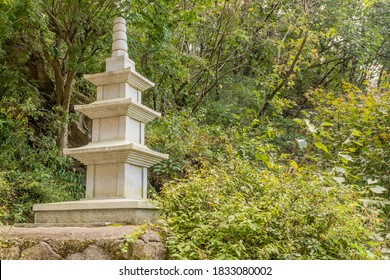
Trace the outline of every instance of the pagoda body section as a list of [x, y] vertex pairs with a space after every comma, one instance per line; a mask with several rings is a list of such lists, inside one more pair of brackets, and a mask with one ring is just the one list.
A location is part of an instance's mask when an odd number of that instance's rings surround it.
[[[79, 211], [81, 222], [118, 222], [141, 223], [148, 218], [155, 209], [153, 205], [147, 201], [147, 168], [169, 157], [167, 155], [150, 150], [144, 143], [145, 124], [160, 116], [160, 113], [142, 105], [142, 92], [155, 85], [136, 71], [134, 62], [128, 58], [127, 45], [126, 24], [124, 18], [115, 18], [113, 31], [112, 56], [106, 59], [106, 72], [97, 74], [85, 75], [84, 78], [97, 86], [97, 100], [91, 104], [75, 106], [75, 110], [84, 114], [92, 120], [92, 140], [88, 145], [77, 148], [64, 149], [64, 154], [75, 158], [87, 166], [86, 199], [75, 202], [67, 202], [35, 205], [36, 223], [51, 223], [60, 222], [60, 218], [53, 219], [47, 218], [50, 214], [44, 215], [45, 207], [53, 212], [53, 205], [62, 205], [61, 209], [68, 207], [68, 214], [73, 210]], [[65, 223], [77, 223], [76, 216], [69, 219], [60, 214]], [[103, 217], [93, 218], [93, 213]], [[137, 217], [125, 217], [132, 214]]]

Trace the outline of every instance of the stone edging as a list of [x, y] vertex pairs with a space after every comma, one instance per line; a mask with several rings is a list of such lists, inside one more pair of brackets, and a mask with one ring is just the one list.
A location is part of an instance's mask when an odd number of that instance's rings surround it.
[[167, 259], [167, 252], [161, 238], [157, 232], [149, 230], [142, 234], [136, 242], [130, 245], [126, 254], [120, 249], [125, 240], [125, 235], [133, 233], [135, 228], [134, 226], [114, 226], [92, 227], [26, 227], [22, 228], [18, 227], [0, 226], [0, 259], [19, 260], [110, 260], [114, 260]]

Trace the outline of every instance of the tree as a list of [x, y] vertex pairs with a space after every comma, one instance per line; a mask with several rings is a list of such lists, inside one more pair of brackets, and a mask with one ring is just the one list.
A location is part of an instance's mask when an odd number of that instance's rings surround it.
[[109, 26], [117, 12], [118, 7], [114, 0], [84, 1], [75, 0], [65, 1], [42, 0], [41, 5], [42, 8], [41, 12], [45, 19], [48, 27], [42, 26], [37, 35], [42, 50], [43, 56], [53, 72], [55, 89], [56, 105], [58, 110], [61, 123], [57, 136], [57, 147], [61, 150], [67, 146], [68, 138], [68, 123], [74, 79], [78, 73], [83, 72], [83, 63], [94, 55], [100, 50], [104, 48], [101, 43], [103, 36], [110, 30]]

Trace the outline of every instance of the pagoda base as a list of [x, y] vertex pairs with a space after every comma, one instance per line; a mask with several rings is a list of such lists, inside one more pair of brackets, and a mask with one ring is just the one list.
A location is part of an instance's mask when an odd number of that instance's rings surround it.
[[44, 224], [87, 224], [106, 223], [133, 224], [135, 225], [144, 223], [148, 221], [155, 222], [157, 218], [157, 210], [158, 208], [146, 200], [118, 199], [96, 199], [92, 200], [85, 200], [64, 202], [43, 204], [37, 204], [32, 207], [35, 214], [35, 223]]

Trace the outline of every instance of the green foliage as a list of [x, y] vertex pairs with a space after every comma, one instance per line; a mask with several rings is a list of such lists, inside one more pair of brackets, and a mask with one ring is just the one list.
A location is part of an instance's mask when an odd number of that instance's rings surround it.
[[[302, 136], [297, 142], [299, 148], [294, 154], [295, 159], [298, 163], [295, 169], [303, 169], [313, 164], [319, 168], [328, 172], [334, 172], [333, 180], [342, 186], [347, 185], [353, 185], [356, 192], [362, 193], [361, 201], [367, 206], [370, 211], [379, 214], [380, 228], [378, 239], [388, 239], [388, 233], [390, 229], [390, 184], [389, 170], [390, 148], [388, 139], [390, 134], [389, 119], [390, 103], [390, 91], [384, 88], [380, 90], [370, 88], [369, 92], [363, 92], [351, 84], [344, 83], [342, 92], [335, 93], [323, 90], [315, 90], [307, 96], [315, 109], [307, 110], [305, 114], [308, 119], [302, 120], [296, 120], [307, 131], [306, 136]], [[385, 247], [384, 252], [389, 253], [389, 249]]]
[[23, 121], [19, 119], [14, 120], [9, 118], [5, 118], [0, 110], [0, 160], [2, 164], [0, 168], [0, 222], [12, 224], [16, 222], [29, 222], [33, 221], [32, 209], [32, 204], [77, 199], [83, 195], [84, 191], [84, 180], [85, 175], [78, 169], [76, 173], [72, 169], [76, 167], [72, 159], [61, 157], [56, 147], [53, 137], [48, 137], [43, 135], [35, 136], [32, 129], [28, 125], [27, 120]]
[[[171, 161], [156, 166], [154, 175], [164, 182], [171, 180], [162, 187], [160, 202], [163, 223], [171, 258], [184, 259], [358, 259], [385, 258], [389, 251], [388, 236], [388, 215], [386, 195], [388, 161], [384, 160], [378, 166], [378, 158], [388, 158], [387, 142], [380, 141], [377, 133], [366, 133], [367, 128], [380, 127], [383, 138], [388, 128], [388, 93], [384, 91], [380, 94], [375, 91], [371, 93], [351, 92], [351, 87], [346, 84], [346, 92], [335, 99], [333, 94], [319, 91], [309, 96], [315, 110], [308, 110], [305, 120], [274, 120], [270, 123], [262, 122], [258, 129], [256, 120], [249, 126], [231, 126], [207, 125], [205, 115], [199, 114], [197, 120], [186, 115], [170, 115], [149, 127], [148, 142], [153, 147], [171, 154]], [[350, 139], [359, 150], [352, 150], [345, 139]], [[364, 146], [357, 144], [364, 135], [372, 137], [363, 141]], [[364, 147], [372, 150], [369, 154]]]
[[390, 129], [389, 125], [390, 121], [389, 113], [390, 109], [390, 90], [377, 91], [373, 89], [368, 92], [363, 92], [357, 88], [349, 84], [344, 84], [344, 91], [340, 93], [336, 93], [320, 90], [314, 91], [309, 97], [316, 109], [307, 111], [306, 116], [311, 119], [316, 127], [311, 136], [318, 140], [321, 147], [316, 147], [325, 150], [329, 153], [328, 160], [323, 163], [325, 167], [337, 166], [345, 168], [348, 172], [348, 179], [352, 182], [361, 185], [365, 185], [368, 180], [377, 180], [379, 184], [389, 189], [390, 178], [388, 172], [389, 167], [390, 151], [389, 141], [390, 133]]
[[236, 158], [203, 169], [184, 180], [175, 180], [165, 186], [160, 200], [161, 214], [165, 222], [164, 226], [167, 236], [166, 242], [171, 258], [178, 259], [369, 259], [379, 257], [378, 244], [369, 237], [376, 230], [375, 214], [367, 215], [365, 207], [358, 203], [359, 194], [354, 191], [352, 186], [346, 185], [341, 186], [333, 180], [331, 174], [321, 174], [312, 169], [292, 177], [286, 175], [286, 170], [280, 167], [272, 171], [256, 168], [249, 162]]
[[[7, 11], [8, 20], [0, 28], [8, 35], [0, 39], [0, 52], [4, 51], [4, 56], [0, 56], [0, 194], [0, 222], [10, 224], [17, 222], [33, 222], [32, 205], [36, 203], [50, 202], [80, 198], [84, 191], [84, 175], [72, 159], [63, 158], [56, 147], [54, 137], [59, 122], [47, 96], [42, 90], [42, 85], [32, 77], [35, 73], [28, 67], [33, 63], [34, 47], [28, 50], [21, 45], [15, 44], [21, 36], [28, 36], [27, 32], [33, 30], [28, 28], [26, 24], [33, 24], [35, 20], [20, 15], [25, 15], [25, 4], [15, 0], [13, 8], [8, 7], [0, 12]], [[27, 30], [22, 30], [20, 26], [24, 24]], [[21, 17], [19, 21], [15, 20], [19, 16]]]
[[145, 224], [135, 227], [134, 233], [128, 234], [124, 236], [125, 240], [121, 247], [122, 252], [127, 253], [128, 251], [129, 245], [130, 245], [136, 242], [142, 234], [143, 234], [149, 229], [150, 225], [146, 224]]
[[[184, 178], [195, 171], [222, 161], [226, 161], [236, 153], [243, 159], [255, 161], [258, 166], [267, 167], [271, 167], [275, 159], [277, 147], [270, 143], [270, 139], [274, 138], [281, 132], [274, 128], [270, 127], [261, 132], [254, 131], [252, 127], [258, 124], [256, 120], [251, 123], [249, 127], [241, 126], [224, 126], [217, 124], [211, 125], [207, 124], [207, 115], [200, 112], [196, 118], [191, 116], [187, 111], [180, 114], [170, 114], [148, 125], [147, 132], [146, 142], [148, 146], [155, 150], [169, 153], [170, 158], [154, 166], [151, 171], [150, 181], [156, 189], [160, 189], [163, 183], [173, 179]], [[233, 116], [237, 121], [238, 116]]]

